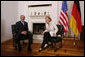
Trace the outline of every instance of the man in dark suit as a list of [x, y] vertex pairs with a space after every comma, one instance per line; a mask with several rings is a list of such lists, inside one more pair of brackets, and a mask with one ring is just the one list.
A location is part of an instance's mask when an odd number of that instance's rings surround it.
[[32, 51], [31, 47], [32, 41], [32, 37], [33, 37], [32, 33], [28, 31], [28, 23], [23, 20], [25, 20], [25, 16], [23, 15], [20, 16], [21, 21], [17, 22], [16, 25], [17, 36], [17, 40], [19, 51], [23, 50], [22, 49], [20, 42], [20, 40], [28, 39], [29, 40], [28, 45], [28, 51]]

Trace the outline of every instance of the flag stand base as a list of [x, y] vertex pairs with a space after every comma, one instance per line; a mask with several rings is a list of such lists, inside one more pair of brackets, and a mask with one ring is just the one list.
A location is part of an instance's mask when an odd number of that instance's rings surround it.
[[75, 47], [76, 44], [74, 40], [73, 44]]

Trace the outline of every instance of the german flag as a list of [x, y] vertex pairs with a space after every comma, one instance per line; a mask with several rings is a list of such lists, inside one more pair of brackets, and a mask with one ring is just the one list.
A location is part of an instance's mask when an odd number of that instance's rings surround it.
[[81, 22], [81, 16], [80, 12], [81, 14], [80, 9], [79, 1], [74, 1], [72, 12], [70, 22], [70, 27], [72, 30], [75, 36], [78, 37], [79, 33], [81, 33], [82, 29]]

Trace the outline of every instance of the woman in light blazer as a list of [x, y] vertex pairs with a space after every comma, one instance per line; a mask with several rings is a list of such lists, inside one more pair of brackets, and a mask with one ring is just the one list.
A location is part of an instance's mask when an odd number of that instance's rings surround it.
[[42, 45], [40, 49], [39, 48], [39, 52], [43, 50], [44, 48], [48, 47], [48, 39], [50, 39], [52, 37], [56, 37], [57, 36], [56, 33], [58, 32], [58, 28], [57, 28], [56, 24], [53, 23], [51, 18], [48, 16], [45, 17], [46, 25], [46, 29], [43, 33], [44, 35]]

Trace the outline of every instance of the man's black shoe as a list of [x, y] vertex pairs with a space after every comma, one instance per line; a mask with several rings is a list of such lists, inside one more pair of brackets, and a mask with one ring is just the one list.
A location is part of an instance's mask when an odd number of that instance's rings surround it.
[[18, 51], [21, 52], [22, 48], [18, 48]]

